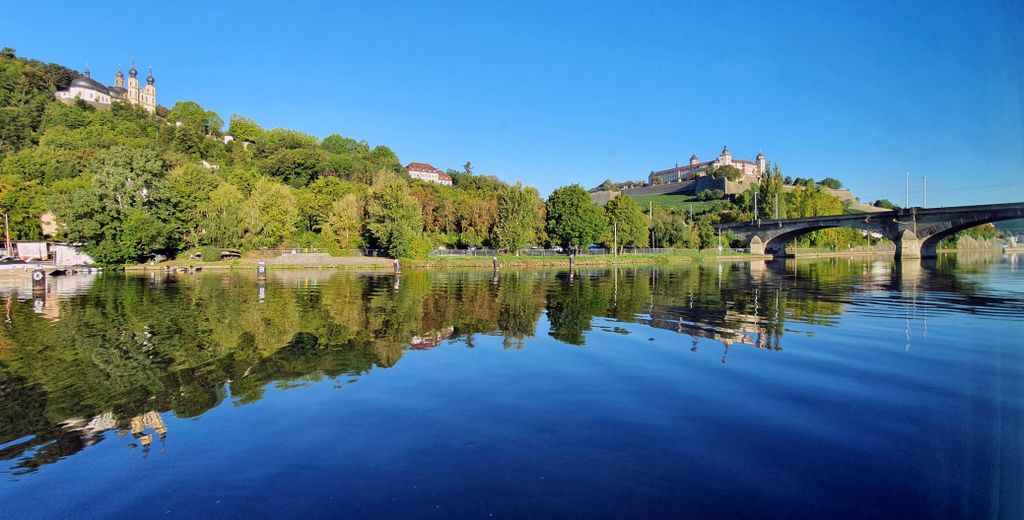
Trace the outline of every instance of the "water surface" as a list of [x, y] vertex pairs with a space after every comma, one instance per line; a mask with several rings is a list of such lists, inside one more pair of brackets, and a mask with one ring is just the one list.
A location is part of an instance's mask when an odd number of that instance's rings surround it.
[[113, 274], [51, 278], [46, 291], [33, 291], [29, 281], [0, 279], [4, 308], [0, 330], [0, 518], [109, 517], [140, 512], [171, 517], [682, 517], [1021, 517], [1024, 463], [1024, 275], [1019, 257], [946, 257], [935, 263], [896, 265], [890, 260], [850, 259], [568, 271], [414, 272], [393, 276], [313, 271], [271, 272], [268, 281], [237, 272], [137, 276]]

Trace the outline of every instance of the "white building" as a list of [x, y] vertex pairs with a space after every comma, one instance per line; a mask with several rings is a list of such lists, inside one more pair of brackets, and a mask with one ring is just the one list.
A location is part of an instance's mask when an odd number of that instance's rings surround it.
[[767, 172], [767, 163], [763, 153], [759, 153], [753, 161], [734, 159], [726, 146], [725, 146], [719, 156], [714, 161], [701, 162], [696, 155], [692, 155], [688, 165], [681, 166], [677, 165], [673, 168], [657, 171], [652, 171], [649, 176], [649, 182], [653, 183], [656, 177], [665, 183], [689, 180], [706, 175], [716, 168], [729, 165], [737, 168], [745, 175], [758, 179]]
[[133, 58], [126, 89], [124, 76], [119, 68], [115, 76], [115, 86], [105, 86], [92, 78], [88, 66], [83, 76], [72, 81], [68, 90], [55, 92], [55, 98], [67, 104], [71, 104], [79, 100], [89, 103], [99, 108], [109, 108], [113, 101], [121, 101], [140, 106], [149, 113], [155, 113], [157, 104], [156, 97], [155, 80], [152, 74], [152, 66], [146, 79], [146, 86], [140, 89], [138, 82], [137, 72]]
[[448, 175], [429, 164], [425, 163], [411, 162], [406, 167], [411, 178], [431, 182], [448, 186], [452, 186], [452, 178]]

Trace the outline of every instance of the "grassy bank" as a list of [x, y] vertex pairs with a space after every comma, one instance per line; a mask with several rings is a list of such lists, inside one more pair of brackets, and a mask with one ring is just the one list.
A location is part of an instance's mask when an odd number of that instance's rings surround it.
[[[712, 251], [694, 251], [654, 254], [624, 254], [617, 256], [609, 255], [577, 256], [574, 261], [575, 266], [650, 265], [663, 265], [724, 260], [746, 260], [757, 257], [741, 253], [731, 253], [720, 255]], [[419, 260], [404, 260], [402, 265], [412, 268], [434, 269], [493, 268], [493, 257], [477, 256], [446, 256]], [[569, 256], [520, 256], [504, 255], [497, 257], [501, 268], [569, 267]]]
[[[178, 259], [156, 264], [141, 264], [126, 266], [127, 271], [161, 271], [171, 268], [179, 268], [211, 270], [254, 269], [259, 261], [265, 261], [269, 270], [291, 269], [392, 270], [393, 260], [382, 258], [354, 257], [329, 257], [329, 263], [308, 258], [290, 258], [286, 255], [269, 259], [249, 258], [227, 261], [206, 262], [198, 260]], [[727, 261], [746, 260], [758, 257], [742, 253], [728, 253], [720, 255], [713, 251], [702, 251], [695, 250], [656, 254], [637, 254], [577, 256], [574, 261], [575, 266], [647, 265], [663, 265], [722, 260]], [[401, 259], [402, 269], [493, 269], [493, 259], [489, 256], [443, 256], [419, 260]], [[569, 267], [569, 256], [525, 256], [503, 255], [498, 257], [501, 268], [515, 269], [520, 268]]]

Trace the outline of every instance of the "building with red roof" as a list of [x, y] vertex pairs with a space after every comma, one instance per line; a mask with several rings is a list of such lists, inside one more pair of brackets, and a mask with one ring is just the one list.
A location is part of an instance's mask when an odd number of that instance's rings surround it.
[[452, 186], [452, 177], [427, 163], [412, 162], [405, 166], [411, 178], [431, 182], [448, 186]]

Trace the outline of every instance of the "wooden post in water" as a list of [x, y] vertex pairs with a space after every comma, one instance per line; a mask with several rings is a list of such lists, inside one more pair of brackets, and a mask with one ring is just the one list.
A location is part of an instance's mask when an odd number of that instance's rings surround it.
[[33, 291], [45, 291], [46, 283], [46, 274], [44, 270], [40, 269], [35, 269], [32, 273], [32, 285]]
[[267, 275], [267, 271], [265, 262], [258, 262], [257, 267], [257, 279], [265, 279]]
[[494, 256], [493, 258], [492, 256], [493, 264], [493, 270], [495, 271], [499, 271], [500, 269], [500, 265], [498, 260], [496, 256]]
[[399, 262], [398, 258], [394, 259], [393, 266], [394, 274], [397, 275], [401, 274], [400, 260]]

